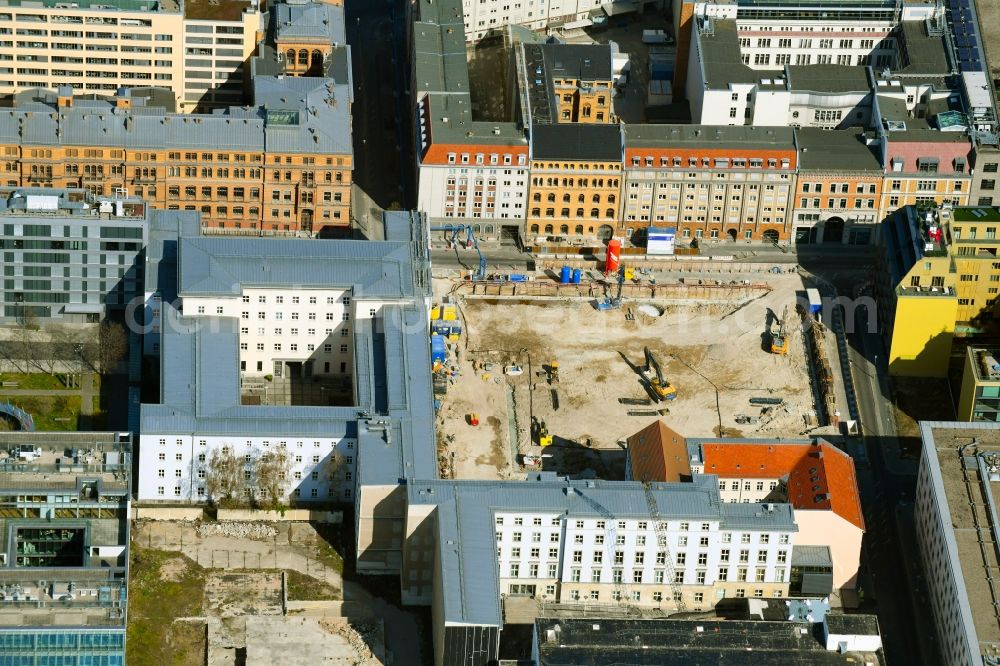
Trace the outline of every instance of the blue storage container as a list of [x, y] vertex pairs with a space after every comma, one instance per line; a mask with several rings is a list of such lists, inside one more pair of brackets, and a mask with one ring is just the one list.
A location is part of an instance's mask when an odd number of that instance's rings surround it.
[[573, 270], [572, 277], [572, 284], [581, 284], [582, 270], [578, 268]]
[[563, 284], [569, 284], [571, 281], [571, 269], [568, 265], [564, 265], [561, 270], [560, 281]]

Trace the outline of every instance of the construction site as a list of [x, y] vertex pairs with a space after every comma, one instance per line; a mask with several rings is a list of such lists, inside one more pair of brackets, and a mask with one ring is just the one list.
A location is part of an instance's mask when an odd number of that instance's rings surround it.
[[820, 294], [796, 266], [726, 266], [675, 262], [641, 263], [606, 274], [592, 268], [563, 267], [557, 262], [530, 275], [474, 280], [455, 275], [436, 275], [432, 322], [440, 472], [443, 478], [515, 478], [527, 471], [545, 469], [576, 477], [622, 478], [624, 474], [624, 439], [658, 418], [685, 436], [797, 437], [834, 434], [851, 427], [834, 332], [821, 322]]

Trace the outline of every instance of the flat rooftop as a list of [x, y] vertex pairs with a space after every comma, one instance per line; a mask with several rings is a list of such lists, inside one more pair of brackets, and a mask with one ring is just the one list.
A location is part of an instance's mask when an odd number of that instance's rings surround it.
[[976, 373], [976, 379], [980, 382], [989, 382], [1000, 383], [1000, 349], [996, 348], [977, 348], [969, 347], [967, 352], [973, 361], [973, 367]]
[[103, 492], [120, 493], [129, 491], [131, 445], [127, 434], [121, 437], [116, 433], [92, 433], [0, 432], [0, 490], [42, 490], [55, 489], [72, 490], [81, 489], [91, 478], [99, 481]]
[[[539, 645], [539, 666], [554, 666], [566, 664], [628, 664], [632, 666], [687, 666], [691, 664], [712, 664], [768, 666], [808, 665], [812, 666], [880, 663], [879, 654], [827, 651], [823, 641], [822, 625], [805, 623], [703, 619], [694, 620], [594, 618], [590, 619], [540, 618], [534, 623]], [[872, 617], [869, 627], [856, 627], [866, 633], [878, 634], [877, 624]]]
[[[969, 608], [982, 654], [1000, 657], [1000, 617], [993, 601], [995, 595], [1000, 594], [1000, 561], [995, 508], [999, 498], [1000, 482], [984, 478], [980, 471], [1000, 462], [1000, 429], [990, 424], [974, 424], [924, 422], [922, 426], [925, 447], [932, 447], [927, 454], [936, 456], [950, 519]], [[978, 530], [977, 525], [986, 529]]]
[[196, 19], [220, 21], [239, 21], [244, 11], [253, 5], [249, 0], [181, 0], [183, 4], [185, 17], [189, 19]]
[[799, 128], [795, 134], [799, 150], [799, 168], [807, 170], [841, 170], [883, 172], [878, 158], [872, 148], [866, 145], [864, 132], [856, 129], [842, 130], [832, 130], [816, 128]]

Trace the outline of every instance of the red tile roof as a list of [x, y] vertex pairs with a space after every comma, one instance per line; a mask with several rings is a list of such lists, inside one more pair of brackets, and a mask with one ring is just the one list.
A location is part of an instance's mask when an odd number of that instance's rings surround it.
[[704, 472], [726, 478], [753, 478], [770, 479], [787, 478], [787, 500], [797, 509], [812, 509], [831, 510], [864, 531], [864, 522], [853, 460], [844, 452], [829, 443], [809, 444], [741, 442], [737, 441], [703, 443]]
[[669, 428], [661, 421], [657, 420], [642, 430], [627, 439], [629, 460], [632, 468], [632, 479], [640, 481], [676, 481], [690, 480], [691, 470], [685, 438]]

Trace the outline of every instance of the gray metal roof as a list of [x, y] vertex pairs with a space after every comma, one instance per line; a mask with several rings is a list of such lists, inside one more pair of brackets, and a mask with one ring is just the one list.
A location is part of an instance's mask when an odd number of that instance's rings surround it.
[[344, 6], [326, 2], [309, 2], [305, 4], [292, 4], [281, 2], [272, 8], [275, 24], [275, 33], [277, 40], [301, 43], [316, 43], [337, 45], [346, 43], [346, 31], [344, 21]]
[[[446, 623], [500, 626], [501, 621], [493, 514], [498, 511], [515, 510], [559, 513], [571, 517], [649, 518], [649, 511], [643, 486], [639, 482], [567, 480], [550, 473], [530, 474], [527, 481], [410, 481], [407, 490], [409, 504], [436, 505], [440, 557], [437, 564], [441, 570], [443, 615]], [[720, 529], [797, 530], [790, 505], [776, 504], [773, 513], [766, 512], [761, 505], [722, 503], [715, 475], [699, 475], [690, 483], [653, 483], [652, 489], [660, 515], [663, 519], [720, 520]]]
[[308, 288], [335, 286], [350, 288], [370, 299], [411, 299], [420, 289], [415, 284], [410, 244], [396, 241], [324, 240], [222, 237], [182, 238], [179, 266], [178, 291], [182, 296], [201, 295], [237, 295], [246, 286], [282, 286]]
[[147, 293], [158, 292], [164, 302], [173, 302], [176, 298], [177, 275], [176, 271], [178, 238], [196, 236], [201, 234], [200, 215], [195, 211], [177, 211], [152, 209], [150, 213], [149, 237], [146, 249], [146, 263], [144, 288]]
[[[131, 95], [132, 109], [117, 109], [113, 98], [75, 98], [72, 108], [58, 108], [55, 93], [33, 90], [15, 96], [13, 107], [0, 110], [0, 141], [25, 145], [57, 146], [100, 145], [130, 149], [196, 148], [247, 151], [352, 154], [349, 85], [323, 78], [258, 76], [253, 79], [255, 106], [218, 109], [210, 114], [176, 114], [164, 107], [147, 105], [148, 99]], [[295, 124], [280, 122], [268, 110], [294, 111]]]
[[626, 149], [644, 147], [659, 148], [682, 147], [709, 147], [713, 148], [740, 147], [751, 149], [783, 148], [795, 150], [793, 129], [789, 127], [719, 126], [664, 124], [624, 124], [624, 140]]
[[800, 170], [833, 171], [843, 170], [848, 171], [863, 171], [882, 172], [882, 166], [876, 153], [877, 145], [870, 146], [866, 145], [866, 135], [864, 131], [855, 129], [843, 130], [832, 130], [817, 128], [800, 128], [795, 131], [796, 142], [799, 148], [798, 158]]
[[525, 130], [513, 122], [494, 122], [473, 120], [471, 97], [467, 94], [454, 95], [433, 93], [426, 95], [427, 105], [430, 115], [430, 140], [434, 143], [450, 144], [457, 143], [466, 143], [478, 145], [515, 146], [528, 144]]
[[900, 50], [904, 57], [899, 67], [893, 74], [905, 76], [936, 75], [946, 75], [952, 72], [946, 52], [947, 48], [943, 35], [933, 36], [928, 34], [926, 24], [922, 21], [903, 21], [897, 31], [897, 38], [900, 42]]
[[[163, 304], [161, 327], [161, 403], [141, 405], [140, 430], [143, 434], [174, 433], [216, 435], [355, 436], [359, 437], [359, 481], [370, 484], [395, 484], [407, 477], [434, 478], [437, 472], [426, 302], [430, 290], [423, 216], [416, 216], [410, 227], [411, 241], [298, 240], [184, 237], [177, 241], [179, 288], [181, 295], [239, 294], [243, 286], [349, 287], [357, 300], [398, 301], [382, 307], [377, 328], [367, 319], [358, 320], [354, 338], [358, 405], [347, 407], [297, 406], [241, 406], [239, 392], [239, 319], [227, 317], [180, 316], [168, 301]], [[369, 419], [387, 422], [387, 430], [368, 424]], [[403, 239], [403, 228], [396, 228], [392, 235]]]
[[731, 83], [758, 84], [765, 79], [781, 78], [784, 73], [780, 70], [766, 71], [753, 69], [742, 63], [736, 20], [713, 20], [713, 34], [701, 33], [695, 25], [692, 36], [697, 40], [697, 53], [703, 70], [705, 87], [711, 89], [728, 89]]
[[791, 90], [842, 94], [852, 92], [863, 94], [869, 94], [872, 87], [868, 77], [868, 68], [837, 65], [817, 65], [788, 65], [785, 69], [787, 76], [787, 87]]
[[623, 158], [621, 125], [615, 124], [596, 124], [561, 123], [557, 124], [532, 124], [531, 158], [535, 160], [561, 160], [621, 162]]
[[833, 565], [830, 549], [828, 546], [805, 546], [795, 545], [792, 550], [792, 562], [793, 566], [825, 567], [832, 567]]

